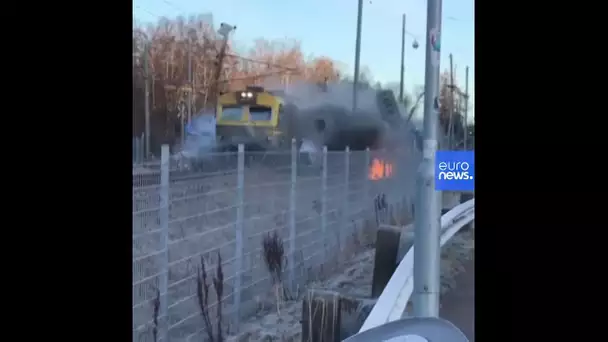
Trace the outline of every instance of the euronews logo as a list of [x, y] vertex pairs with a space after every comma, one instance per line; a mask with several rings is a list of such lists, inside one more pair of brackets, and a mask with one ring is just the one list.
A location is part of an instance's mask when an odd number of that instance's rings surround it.
[[472, 180], [473, 176], [469, 174], [468, 170], [471, 168], [468, 162], [440, 162], [438, 167], [440, 171], [438, 177], [439, 180]]
[[474, 191], [474, 152], [470, 151], [438, 151], [436, 155], [435, 170], [435, 185], [436, 190], [445, 191]]

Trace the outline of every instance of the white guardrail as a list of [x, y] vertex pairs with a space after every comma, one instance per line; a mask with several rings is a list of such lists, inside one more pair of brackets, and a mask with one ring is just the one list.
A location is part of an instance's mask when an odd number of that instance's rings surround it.
[[[414, 282], [413, 275], [413, 265], [414, 247], [411, 247], [402, 260], [377, 301], [371, 312], [359, 331], [362, 332], [387, 323], [401, 319], [411, 295], [412, 295]], [[475, 216], [475, 210], [474, 199], [470, 200], [455, 207], [441, 217], [441, 228], [440, 245], [442, 246], [448, 241], [463, 227], [474, 220]]]

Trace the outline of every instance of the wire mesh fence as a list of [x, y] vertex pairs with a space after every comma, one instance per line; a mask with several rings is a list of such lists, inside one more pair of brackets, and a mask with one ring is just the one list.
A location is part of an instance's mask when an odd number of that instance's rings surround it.
[[209, 330], [221, 325], [223, 329], [236, 330], [240, 320], [273, 303], [273, 276], [264, 261], [263, 238], [275, 232], [284, 245], [284, 288], [291, 298], [298, 298], [310, 283], [330, 275], [348, 258], [373, 242], [375, 230], [381, 215], [392, 215], [385, 210], [388, 203], [406, 210], [413, 204], [415, 176], [421, 158], [416, 149], [389, 151], [324, 151], [311, 155], [296, 152], [295, 144], [291, 151], [258, 153], [250, 152], [218, 153], [185, 170], [182, 164], [170, 159], [168, 146], [163, 146], [160, 161], [141, 165], [133, 171], [133, 341], [204, 341]]

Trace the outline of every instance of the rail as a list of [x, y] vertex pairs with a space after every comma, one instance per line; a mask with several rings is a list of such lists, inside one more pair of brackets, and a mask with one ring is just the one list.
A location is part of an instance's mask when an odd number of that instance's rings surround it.
[[[405, 310], [407, 304], [413, 291], [413, 261], [414, 252], [412, 247], [403, 258], [372, 310], [359, 331], [360, 333], [387, 323], [401, 319]], [[470, 200], [455, 207], [441, 217], [441, 230], [440, 245], [443, 246], [463, 227], [474, 220], [475, 216], [475, 208], [474, 199]]]

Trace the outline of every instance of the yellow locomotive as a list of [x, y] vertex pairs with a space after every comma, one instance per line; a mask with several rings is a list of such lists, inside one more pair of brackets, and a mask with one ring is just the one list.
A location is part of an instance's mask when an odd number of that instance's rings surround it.
[[249, 86], [244, 90], [225, 93], [220, 96], [218, 101], [216, 114], [216, 132], [219, 145], [225, 148], [233, 148], [239, 144], [243, 144], [248, 148], [268, 150], [287, 148], [291, 145], [291, 140], [295, 135], [295, 112], [291, 110], [292, 106], [286, 105], [283, 98], [260, 87]]
[[[364, 150], [368, 147], [374, 149], [385, 145], [389, 137], [397, 134], [400, 124], [401, 118], [397, 111], [393, 92], [380, 91], [376, 95], [377, 110], [370, 108], [363, 110], [352, 111], [334, 100], [331, 90], [321, 89], [314, 99], [315, 105], [303, 100], [310, 98], [310, 93], [305, 91], [305, 96], [288, 95], [280, 91], [270, 91], [260, 87], [250, 86], [242, 90], [225, 93], [219, 96], [216, 112], [216, 138], [220, 149], [233, 149], [240, 144], [245, 145], [247, 149], [278, 150], [290, 149], [291, 141], [295, 137], [299, 150], [305, 140], [314, 145], [316, 150], [321, 150], [324, 145], [330, 150], [343, 151], [347, 146], [352, 150]], [[395, 134], [386, 134], [391, 131]]]

